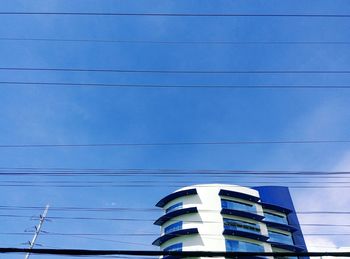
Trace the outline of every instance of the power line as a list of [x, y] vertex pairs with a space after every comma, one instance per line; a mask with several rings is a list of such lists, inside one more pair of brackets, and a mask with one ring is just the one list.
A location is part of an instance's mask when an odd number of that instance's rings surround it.
[[0, 148], [58, 148], [63, 147], [67, 148], [72, 147], [151, 147], [174, 146], [219, 146], [242, 145], [259, 145], [282, 144], [339, 144], [350, 143], [350, 140], [286, 140], [266, 141], [262, 141], [259, 140], [255, 141], [228, 141], [188, 142], [164, 142], [142, 143], [115, 143], [89, 143], [73, 144], [74, 143], [57, 144], [0, 144]]
[[[158, 236], [161, 234], [159, 233], [63, 233], [50, 232], [46, 233], [43, 233], [43, 235], [64, 236], [120, 236], [127, 237], [125, 236], [131, 237], [135, 237], [142, 236], [140, 237], [149, 236]], [[303, 236], [350, 236], [350, 233], [303, 233]], [[208, 236], [208, 237], [212, 236], [216, 238], [217, 234], [203, 234], [203, 236]], [[173, 234], [169, 233], [168, 235], [179, 236], [181, 235]], [[20, 235], [24, 233], [14, 233], [15, 235], [19, 234]], [[12, 233], [3, 233], [5, 235], [10, 234]]]
[[333, 14], [311, 13], [296, 13], [292, 14], [284, 13], [260, 13], [262, 14], [256, 13], [176, 13], [154, 12], [125, 13], [117, 12], [17, 12], [11, 11], [13, 12], [0, 12], [0, 15], [45, 15], [43, 16], [52, 15], [75, 16], [140, 16], [169, 17], [276, 17], [315, 18], [349, 18], [350, 14]]
[[136, 256], [140, 255], [145, 256], [167, 256], [167, 255], [187, 257], [222, 257], [237, 258], [251, 256], [318, 256], [350, 257], [350, 252], [225, 252], [191, 251], [153, 251], [131, 250], [95, 250], [73, 249], [36, 249], [14, 248], [0, 248], [0, 253], [25, 253], [30, 252], [34, 254], [67, 255], [71, 256], [92, 255], [132, 255]]
[[[154, 219], [149, 219], [141, 218], [143, 219], [133, 218], [130, 219], [126, 218], [116, 218], [88, 217], [75, 217], [51, 216], [53, 217], [48, 217], [48, 219], [57, 220], [95, 220], [100, 221], [98, 220], [105, 221], [131, 221], [136, 222], [134, 221], [147, 222], [154, 222]], [[339, 224], [317, 223], [300, 223], [301, 226], [308, 227], [330, 227], [335, 228], [333, 227], [349, 228], [350, 224]], [[12, 218], [16, 220], [19, 218], [32, 219], [38, 219], [38, 217], [34, 217], [30, 215], [5, 214], [0, 214], [1, 219], [2, 218], [7, 218], [12, 219]], [[219, 223], [221, 222], [215, 221], [206, 221], [190, 220], [187, 222], [194, 223]], [[179, 220], [169, 220], [169, 222], [176, 222]], [[298, 212], [298, 214], [303, 214], [302, 212]], [[319, 213], [322, 214], [329, 214], [327, 213]], [[343, 215], [345, 214], [341, 214], [339, 215]]]
[[169, 70], [147, 69], [108, 69], [86, 68], [73, 68], [65, 67], [67, 68], [32, 67], [0, 67], [0, 70], [5, 71], [41, 71], [64, 72], [85, 72], [108, 73], [134, 73], [169, 74], [350, 74], [350, 70], [175, 70], [167, 69]]
[[84, 87], [93, 88], [164, 88], [195, 89], [253, 89], [349, 89], [350, 85], [280, 85], [217, 85], [180, 85], [158, 84], [131, 84], [91, 83], [85, 83], [63, 82], [37, 82], [15, 81], [0, 81], [0, 85], [32, 86], [34, 87], [45, 86], [54, 86], [67, 87], [86, 88]]
[[270, 175], [274, 176], [300, 175], [304, 176], [335, 175], [349, 175], [350, 171], [339, 171], [317, 170], [263, 170], [248, 170], [226, 169], [181, 169], [143, 168], [120, 168], [122, 169], [114, 168], [68, 168], [22, 167], [0, 167], [0, 175], [51, 175], [55, 176], [68, 174], [71, 175], [105, 175], [109, 176], [118, 175], [128, 176], [133, 175], [149, 175], [153, 176], [157, 175], [180, 176], [178, 175], [189, 176], [198, 175], [202, 177], [204, 176], [237, 175], [245, 176], [254, 175], [263, 176]]
[[[302, 175], [304, 174], [296, 175], [291, 175], [285, 174], [275, 175], [253, 174], [245, 175], [241, 173], [233, 174], [217, 174], [219, 175], [211, 174], [202, 174], [204, 175], [196, 174], [192, 175], [180, 174], [179, 175], [173, 174], [153, 174], [131, 174], [117, 173], [113, 174], [95, 173], [96, 174], [90, 173], [86, 174], [82, 173], [78, 174], [72, 173], [65, 173], [61, 174], [53, 173], [12, 173], [0, 173], [0, 176], [7, 177], [15, 177], [19, 176], [24, 177], [43, 176], [52, 177], [79, 177], [77, 176], [84, 177], [89, 176], [94, 177], [131, 178], [131, 177], [138, 178], [144, 176], [156, 178], [162, 178], [167, 177], [168, 180], [172, 178], [176, 178], [180, 177], [186, 179], [191, 178], [186, 183], [190, 182], [194, 182], [194, 184], [206, 184], [209, 182], [198, 182], [199, 179], [193, 177], [201, 177], [200, 179], [204, 180], [205, 179], [209, 180], [216, 179], [230, 178], [230, 180], [234, 179], [238, 182], [242, 182], [241, 177], [254, 177], [255, 179], [259, 178], [280, 179], [285, 179], [283, 180], [292, 179], [302, 179], [307, 178], [309, 179], [317, 177], [317, 179], [339, 179], [337, 180], [346, 179], [350, 179], [350, 176], [331, 176], [316, 174], [318, 175]], [[276, 183], [286, 183], [286, 181], [279, 182], [272, 182], [269, 184]], [[327, 181], [324, 182], [327, 183]]]
[[52, 42], [91, 43], [106, 43], [129, 44], [164, 44], [171, 45], [175, 44], [188, 45], [198, 45], [202, 44], [207, 45], [349, 45], [350, 41], [202, 41], [190, 41], [156, 40], [124, 40], [102, 39], [85, 39], [83, 38], [79, 39], [69, 38], [71, 39], [57, 38], [34, 38], [12, 37], [0, 37], [0, 41], [37, 41]]
[[[113, 188], [117, 188], [115, 187], [122, 188], [152, 188], [156, 187], [161, 188], [166, 188], [170, 187], [179, 188], [184, 186], [182, 185], [170, 185], [172, 184], [164, 185], [134, 185], [136, 184], [120, 185], [117, 184], [111, 185], [59, 185], [36, 184], [0, 184], [0, 187], [22, 187], [35, 188], [39, 187], [46, 188], [108, 188], [106, 187]], [[315, 186], [309, 185], [311, 186], [305, 186], [287, 185], [286, 187], [290, 189], [350, 189], [350, 185], [331, 185]], [[246, 185], [249, 186], [251, 185]]]
[[[191, 174], [186, 175], [182, 174], [178, 175], [174, 174], [153, 174], [130, 174], [118, 173], [114, 174], [94, 173], [96, 174], [90, 173], [86, 174], [82, 173], [78, 174], [72, 173], [56, 174], [58, 173], [25, 173], [0, 173], [0, 176], [9, 177], [14, 177], [18, 176], [25, 177], [41, 176], [54, 177], [82, 177], [88, 176], [95, 177], [113, 177], [126, 178], [134, 177], [138, 178], [144, 176], [150, 176], [155, 178], [160, 177], [162, 178], [167, 177], [168, 179], [177, 177], [188, 178], [192, 178], [192, 183], [193, 181], [197, 184], [207, 184], [207, 182], [198, 182], [198, 178], [193, 178], [194, 177], [201, 177], [201, 179], [220, 179], [227, 178], [234, 179], [237, 181], [243, 177], [265, 178], [276, 179], [293, 179], [308, 178], [327, 179], [350, 179], [350, 176], [324, 176], [319, 174], [315, 175], [291, 175], [285, 174], [275, 175], [253, 174], [245, 175], [241, 173], [233, 174], [217, 174], [219, 175], [211, 174], [205, 174], [201, 176], [200, 174], [190, 175]], [[287, 183], [283, 181], [279, 183]]]
[[[152, 208], [140, 208], [118, 207], [75, 207], [71, 206], [69, 207], [53, 207], [49, 209], [52, 211], [70, 212], [74, 211], [95, 212], [120, 212], [124, 211], [128, 212], [132, 211], [133, 212], [137, 211], [144, 212], [161, 211], [160, 209], [151, 207]], [[345, 215], [350, 214], [350, 211], [298, 211], [295, 213], [300, 214], [341, 214]], [[41, 208], [40, 206], [6, 206], [2, 205], [4, 206], [0, 206], [0, 210], [37, 210]], [[219, 211], [217, 210], [200, 210], [203, 211]], [[50, 216], [46, 218], [54, 218]], [[152, 220], [154, 219], [150, 219], [148, 220]]]
[[101, 238], [97, 237], [85, 236], [81, 236], [73, 235], [75, 236], [70, 236], [74, 238], [79, 238], [93, 240], [108, 242], [117, 243], [128, 244], [132, 245], [147, 246], [148, 248], [149, 244], [134, 242], [129, 242], [117, 240], [111, 239]]
[[[102, 186], [114, 186], [115, 183], [108, 181], [84, 181], [86, 180], [78, 181], [73, 180], [63, 181], [54, 181], [22, 180], [0, 180], [0, 184], [32, 184], [36, 183], [37, 184], [82, 184]], [[350, 184], [350, 181], [329, 181], [327, 180], [315, 182], [310, 180], [311, 181], [288, 181], [287, 183], [288, 185], [293, 184], [313, 184], [311, 185], [320, 184]], [[144, 181], [136, 180], [126, 180], [122, 181], [118, 180], [118, 185], [134, 183], [133, 184], [139, 183], [137, 184], [143, 185], [141, 184], [152, 183], [154, 186], [156, 183], [164, 185], [164, 181], [148, 180]], [[242, 180], [238, 180], [234, 183], [247, 184], [286, 184], [286, 180], [280, 181], [256, 181]], [[189, 181], [171, 181], [172, 184], [189, 184]], [[206, 182], [201, 183], [196, 184], [206, 184]]]

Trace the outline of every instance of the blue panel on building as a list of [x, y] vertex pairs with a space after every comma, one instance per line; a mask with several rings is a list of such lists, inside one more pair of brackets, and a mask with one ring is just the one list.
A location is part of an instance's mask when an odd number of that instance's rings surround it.
[[[259, 191], [261, 202], [265, 204], [265, 207], [274, 210], [273, 207], [277, 211], [281, 211], [281, 208], [289, 212], [287, 215], [289, 225], [296, 229], [292, 234], [293, 239], [296, 249], [303, 252], [307, 252], [307, 248], [303, 237], [298, 219], [295, 210], [290, 194], [288, 187], [276, 186], [262, 186], [260, 187], [253, 187], [258, 191]], [[302, 258], [307, 258], [306, 256]]]

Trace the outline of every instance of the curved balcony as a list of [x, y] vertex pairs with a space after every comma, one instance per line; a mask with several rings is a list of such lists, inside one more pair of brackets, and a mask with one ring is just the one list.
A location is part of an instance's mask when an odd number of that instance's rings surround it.
[[223, 231], [223, 235], [235, 236], [247, 238], [256, 240], [261, 241], [266, 241], [270, 238], [269, 237], [262, 235], [258, 233], [255, 233], [238, 230], [226, 229]]
[[267, 221], [266, 218], [263, 222], [269, 227], [270, 227], [282, 230], [287, 231], [292, 233], [298, 230], [299, 229], [293, 226], [279, 223], [275, 222]]
[[219, 196], [223, 196], [237, 198], [244, 200], [246, 200], [252, 202], [257, 202], [261, 199], [260, 198], [255, 196], [239, 192], [232, 191], [221, 189], [219, 193]]
[[291, 210], [283, 207], [267, 203], [261, 202], [259, 203], [261, 204], [263, 208], [279, 212], [286, 214], [288, 214], [292, 212]]
[[166, 222], [176, 217], [183, 215], [194, 213], [198, 213], [198, 211], [196, 207], [192, 207], [188, 208], [185, 208], [176, 210], [168, 213], [164, 215], [157, 219], [154, 223], [156, 225], [162, 225]]
[[158, 246], [159, 246], [166, 242], [167, 241], [177, 237], [183, 236], [187, 235], [198, 234], [198, 229], [196, 228], [191, 228], [189, 229], [185, 229], [174, 231], [168, 234], [165, 234], [156, 239], [152, 244]]
[[275, 242], [268, 241], [268, 243], [270, 243], [272, 247], [274, 247], [286, 250], [293, 252], [301, 252], [305, 251], [304, 248], [302, 248], [298, 246], [286, 244]]
[[176, 192], [175, 192], [171, 194], [166, 196], [159, 201], [156, 205], [158, 207], [163, 207], [168, 203], [173, 200], [180, 197], [186, 196], [193, 195], [197, 194], [197, 191], [194, 187], [193, 189], [189, 189]]
[[241, 217], [246, 218], [253, 219], [257, 221], [262, 221], [263, 218], [264, 220], [264, 216], [257, 214], [249, 212], [239, 210], [229, 209], [222, 209], [221, 212], [221, 214], [228, 215], [232, 215]]

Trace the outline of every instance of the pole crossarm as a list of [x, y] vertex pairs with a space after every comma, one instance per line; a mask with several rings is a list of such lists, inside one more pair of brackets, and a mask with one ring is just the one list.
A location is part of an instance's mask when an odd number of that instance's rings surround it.
[[37, 226], [35, 226], [35, 233], [33, 238], [31, 242], [30, 240], [29, 243], [30, 245], [29, 250], [25, 256], [25, 259], [29, 259], [31, 253], [32, 253], [31, 251], [35, 245], [35, 243], [41, 231], [42, 226], [47, 216], [48, 211], [49, 207], [49, 205], [48, 204], [45, 208], [43, 215], [40, 215], [39, 225]]

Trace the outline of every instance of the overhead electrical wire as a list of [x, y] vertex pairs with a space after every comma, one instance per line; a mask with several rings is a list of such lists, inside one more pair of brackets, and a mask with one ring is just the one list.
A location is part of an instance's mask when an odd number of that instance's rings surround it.
[[136, 245], [141, 246], [145, 246], [149, 247], [150, 245], [148, 244], [136, 242], [129, 242], [121, 240], [108, 239], [104, 238], [88, 236], [79, 236], [75, 235], [70, 237], [77, 238], [81, 238], [85, 239], [101, 241], [106, 242], [119, 243], [123, 244]]
[[[106, 187], [113, 188], [152, 188], [156, 187], [161, 188], [166, 188], [170, 187], [179, 188], [184, 186], [182, 185], [173, 185], [169, 184], [165, 185], [134, 185], [130, 184], [128, 185], [117, 185], [119, 184], [111, 185], [62, 185], [58, 185], [38, 184], [0, 184], [0, 187], [22, 187], [35, 188], [39, 187], [44, 188], [108, 188]], [[308, 186], [304, 186], [300, 185], [301, 186], [291, 185], [285, 185], [290, 189], [350, 189], [350, 185], [333, 185], [311, 186], [313, 185]], [[248, 185], [246, 186], [250, 186], [252, 185]]]
[[223, 176], [232, 175], [247, 176], [251, 175], [258, 176], [291, 176], [289, 175], [298, 176], [321, 176], [338, 175], [342, 176], [350, 175], [350, 171], [338, 171], [316, 170], [268, 170], [264, 169], [260, 170], [248, 170], [226, 169], [172, 169], [152, 168], [148, 169], [144, 168], [124, 168], [120, 169], [114, 168], [67, 168], [23, 167], [0, 167], [0, 175], [8, 176], [17, 175], [50, 175], [55, 176], [66, 175], [71, 176], [81, 175], [88, 176], [86, 175], [98, 176], [102, 175], [111, 176], [119, 175], [128, 176], [136, 175], [138, 176], [142, 175], [153, 176], [159, 175], [166, 176], [193, 176], [197, 175], [202, 177], [209, 176]]
[[[92, 217], [86, 216], [82, 217], [76, 216], [50, 216], [47, 220], [56, 221], [97, 221], [118, 222], [122, 222], [123, 224], [127, 222], [133, 223], [138, 222], [148, 222], [153, 223], [156, 219], [138, 218], [120, 218], [98, 217]], [[0, 215], [3, 220], [7, 219], [11, 219], [18, 220], [18, 218], [26, 218], [39, 219], [39, 217], [28, 216], [22, 215], [14, 215], [13, 217], [10, 215]], [[320, 213], [301, 213], [299, 214], [322, 215], [350, 215], [349, 213], [345, 214], [339, 213], [338, 212], [332, 213], [326, 213], [328, 212]], [[189, 223], [205, 223], [212, 224], [210, 223], [216, 224], [220, 222], [215, 221], [204, 221], [192, 220], [188, 220]], [[342, 225], [333, 224], [323, 224], [324, 227], [339, 227], [343, 228], [346, 227], [350, 227], [350, 226], [346, 224]], [[311, 227], [321, 227], [319, 226], [315, 226], [312, 224], [299, 224], [306, 227], [310, 226]], [[178, 220], [174, 219], [169, 219], [168, 222], [178, 222]]]
[[108, 73], [125, 73], [158, 74], [350, 74], [350, 70], [346, 69], [340, 70], [285, 70], [234, 70], [189, 70], [191, 69], [184, 70], [166, 69], [162, 70], [156, 69], [124, 69], [102, 68], [84, 68], [62, 67], [0, 67], [0, 71], [35, 71], [58, 72], [85, 72]]
[[[108, 181], [87, 181], [83, 180], [79, 181], [72, 180], [62, 181], [52, 181], [22, 180], [0, 180], [0, 183], [77, 183], [98, 184], [110, 184], [114, 182]], [[346, 183], [350, 183], [350, 181], [324, 181], [320, 182], [308, 181], [288, 181], [288, 183], [299, 183], [306, 184], [310, 183], [315, 184], [322, 183], [320, 184], [326, 183], [330, 183], [335, 184], [342, 183], [342, 184]], [[257, 183], [266, 184], [283, 183], [287, 183], [284, 181], [252, 181], [238, 180], [238, 182], [251, 183], [255, 184]], [[162, 181], [148, 180], [144, 181], [136, 180], [129, 180], [122, 182], [118, 181], [118, 183], [165, 183]], [[187, 181], [172, 181], [172, 183], [183, 184], [185, 184], [189, 182]], [[201, 184], [207, 184], [205, 183], [198, 183]]]
[[[52, 232], [48, 232], [46, 233], [42, 233], [43, 235], [64, 236], [122, 236], [137, 237], [152, 236], [156, 237], [160, 235], [160, 233], [62, 233]], [[350, 233], [303, 233], [303, 236], [350, 236]], [[217, 237], [217, 234], [203, 234], [203, 236], [213, 237]], [[181, 235], [179, 235], [170, 233], [167, 235], [179, 236]], [[24, 233], [12, 233], [16, 235], [18, 234], [20, 235]], [[9, 234], [11, 233], [4, 233], [4, 235]]]
[[[91, 217], [93, 218], [87, 217], [72, 217], [66, 216], [68, 217], [60, 216], [52, 216], [54, 217], [49, 217], [48, 220], [84, 220], [109, 221], [115, 221], [113, 222], [119, 221], [124, 222], [129, 220], [130, 219], [124, 218], [109, 218]], [[318, 223], [300, 223], [301, 226], [306, 227], [318, 227], [316, 228], [323, 227], [331, 227], [334, 229], [335, 227], [346, 228], [350, 228], [350, 224], [340, 224]], [[22, 218], [29, 219], [38, 220], [41, 218], [34, 216], [29, 215], [7, 214], [0, 214], [0, 216], [4, 221], [6, 218], [11, 219], [18, 220], [18, 218]], [[130, 221], [133, 222], [154, 222], [154, 219], [147, 219], [143, 218], [137, 219], [132, 219], [131, 217]], [[210, 221], [206, 220], [204, 221], [189, 220], [188, 222], [193, 223], [220, 223], [216, 221]], [[177, 220], [169, 220], [169, 222], [177, 222]], [[327, 213], [319, 213], [322, 214], [329, 214]], [[339, 215], [343, 215], [345, 214], [341, 214]]]
[[67, 148], [72, 147], [151, 147], [174, 146], [219, 146], [242, 145], [256, 145], [291, 144], [341, 144], [350, 143], [350, 140], [344, 139], [334, 139], [306, 140], [251, 140], [229, 141], [196, 141], [188, 142], [190, 141], [176, 142], [146, 142], [142, 143], [130, 142], [125, 142], [93, 143], [82, 143], [78, 144], [70, 143], [61, 143], [53, 144], [55, 143], [39, 144], [0, 144], [0, 148], [58, 148], [63, 147]]
[[[118, 184], [118, 185], [134, 183], [143, 184], [151, 183], [154, 185], [155, 183], [164, 184], [164, 181], [148, 180], [143, 181], [137, 180], [125, 180], [119, 181], [121, 180], [115, 181], [88, 181], [84, 180], [78, 181], [73, 180], [61, 181], [54, 181], [32, 180], [0, 180], [0, 184], [79, 184], [83, 185], [85, 184], [90, 185], [94, 185], [106, 186]], [[350, 184], [350, 181], [331, 181], [327, 180], [315, 182], [316, 181], [290, 181], [286, 182], [285, 180], [281, 181], [258, 181], [240, 180], [236, 180], [235, 183], [238, 184], [289, 184], [287, 185], [296, 184], [310, 184], [314, 185], [321, 184]], [[170, 184], [189, 184], [189, 181], [180, 181], [172, 180]], [[197, 184], [208, 184], [206, 182], [191, 181]]]
[[[142, 177], [150, 176], [154, 178], [162, 178], [166, 177], [169, 182], [174, 178], [178, 179], [180, 177], [184, 179], [192, 178], [186, 182], [194, 182], [198, 184], [206, 184], [209, 182], [202, 182], [198, 182], [199, 179], [193, 177], [199, 176], [202, 181], [205, 179], [218, 179], [222, 180], [225, 178], [234, 179], [242, 182], [242, 177], [246, 178], [253, 177], [256, 179], [262, 178], [265, 179], [315, 179], [317, 176], [317, 179], [325, 179], [325, 183], [327, 179], [334, 179], [341, 180], [350, 179], [350, 176], [345, 176], [349, 173], [343, 172], [340, 176], [328, 175], [323, 175], [321, 171], [319, 174], [298, 174], [294, 174], [284, 173], [273, 175], [266, 174], [262, 173], [253, 174], [235, 173], [220, 173], [216, 174], [214, 173], [201, 175], [200, 173], [192, 174], [189, 172], [184, 174], [168, 173], [158, 173], [154, 174], [150, 173], [127, 173], [119, 172], [109, 173], [97, 172], [93, 173], [89, 172], [85, 173], [66, 172], [62, 173], [50, 172], [25, 172], [0, 172], [0, 176], [7, 179], [10, 178], [20, 176], [24, 179], [24, 177], [43, 176], [52, 177], [56, 178], [57, 177], [61, 178], [62, 177], [66, 178], [77, 177], [91, 177], [116, 178], [132, 179], [132, 177], [139, 179]], [[280, 182], [285, 184], [285, 181]]]
[[[29, 174], [24, 173], [16, 174], [7, 173], [5, 174], [0, 174], [2, 176], [8, 178], [20, 176], [23, 178], [25, 177], [42, 176], [62, 178], [81, 177], [92, 177], [115, 178], [139, 178], [144, 176], [147, 177], [151, 176], [154, 178], [162, 178], [166, 177], [170, 182], [172, 178], [176, 178], [180, 177], [186, 179], [191, 178], [193, 179], [188, 181], [197, 184], [208, 184], [208, 181], [202, 182], [198, 182], [199, 178], [192, 178], [197, 176], [204, 180], [204, 179], [209, 180], [216, 179], [224, 182], [224, 178], [229, 178], [230, 180], [235, 179], [238, 183], [241, 177], [267, 178], [272, 179], [281, 179], [285, 180], [292, 179], [300, 179], [304, 178], [313, 179], [315, 178], [320, 179], [325, 179], [325, 181], [328, 179], [350, 179], [350, 177], [342, 176], [328, 176], [316, 175], [312, 176], [294, 175], [290, 176], [286, 175], [287, 176], [279, 175], [281, 176], [250, 175], [245, 176], [240, 174], [238, 175], [217, 175], [219, 176], [211, 175], [203, 175], [202, 177], [199, 175], [179, 175], [177, 176], [173, 174], [169, 175], [170, 176], [160, 174], [152, 175], [139, 175], [109, 174], [108, 175], [104, 174], [81, 174], [77, 175], [73, 174], [35, 174], [27, 173]], [[286, 181], [282, 181], [280, 182], [270, 182], [273, 183], [286, 183]]]
[[0, 85], [4, 86], [8, 85], [23, 86], [35, 87], [52, 86], [67, 87], [86, 88], [147, 88], [162, 88], [166, 89], [170, 88], [189, 89], [349, 89], [350, 85], [286, 85], [282, 84], [270, 85], [190, 85], [186, 84], [182, 85], [156, 84], [138, 84], [98, 83], [86, 83], [64, 82], [38, 82], [16, 81], [0, 81]]
[[66, 16], [140, 16], [169, 17], [275, 17], [314, 18], [350, 18], [350, 14], [318, 13], [203, 13], [187, 13], [181, 12], [176, 13], [164, 12], [76, 12], [48, 12], [50, 11], [45, 12], [31, 11], [33, 12], [17, 11], [1, 11], [0, 15], [42, 15], [46, 16], [51, 15], [59, 16], [57, 15]]
[[[0, 176], [5, 177], [6, 179], [19, 176], [22, 178], [28, 177], [43, 176], [58, 178], [86, 177], [91, 177], [114, 178], [121, 178], [128, 179], [144, 177], [148, 177], [150, 176], [156, 179], [162, 178], [160, 179], [166, 178], [169, 182], [174, 178], [178, 178], [189, 179], [188, 183], [189, 182], [193, 182], [193, 184], [208, 184], [208, 180], [212, 181], [214, 179], [227, 182], [226, 178], [230, 179], [230, 180], [234, 179], [238, 182], [244, 183], [238, 179], [252, 177], [256, 179], [261, 179], [265, 178], [274, 179], [282, 179], [287, 181], [275, 182], [274, 183], [285, 183], [291, 179], [306, 179], [304, 178], [313, 179], [325, 179], [325, 183], [327, 183], [327, 179], [335, 179], [339, 180], [344, 179], [350, 179], [350, 176], [333, 176], [313, 175], [309, 176], [301, 175], [270, 175], [247, 175], [245, 176], [241, 174], [233, 175], [228, 174], [218, 175], [194, 175], [180, 175], [172, 174], [168, 175], [164, 174], [157, 174], [153, 175], [149, 174], [104, 174], [100, 173], [92, 174], [74, 174], [67, 173], [63, 174], [49, 173], [45, 174], [37, 173], [6, 173], [4, 174], [0, 173]], [[207, 180], [204, 182], [199, 182], [199, 180]], [[273, 184], [273, 182], [269, 183]]]
[[104, 39], [72, 38], [46, 38], [12, 37], [0, 37], [0, 41], [40, 41], [49, 42], [88, 43], [106, 43], [129, 44], [163, 44], [172, 45], [176, 44], [187, 45], [243, 45], [349, 45], [350, 41], [226, 41], [214, 40], [210, 41], [200, 40], [195, 41], [177, 40], [132, 40]]
[[[161, 209], [157, 208], [140, 208], [118, 207], [75, 207], [71, 206], [69, 207], [50, 207], [50, 211], [71, 212], [77, 211], [80, 212], [82, 211], [87, 212], [120, 212], [124, 211], [128, 212], [132, 211], [133, 212], [137, 211], [144, 212], [149, 212], [156, 211], [161, 212]], [[2, 205], [1, 207], [0, 205], [0, 210], [30, 210], [30, 211], [43, 209], [42, 208], [42, 206], [8, 206]], [[350, 211], [298, 211], [295, 213], [302, 214], [337, 214], [350, 215]], [[218, 211], [216, 210], [202, 210], [205, 211]], [[46, 217], [50, 219], [50, 216]], [[151, 220], [153, 219], [148, 219]]]

